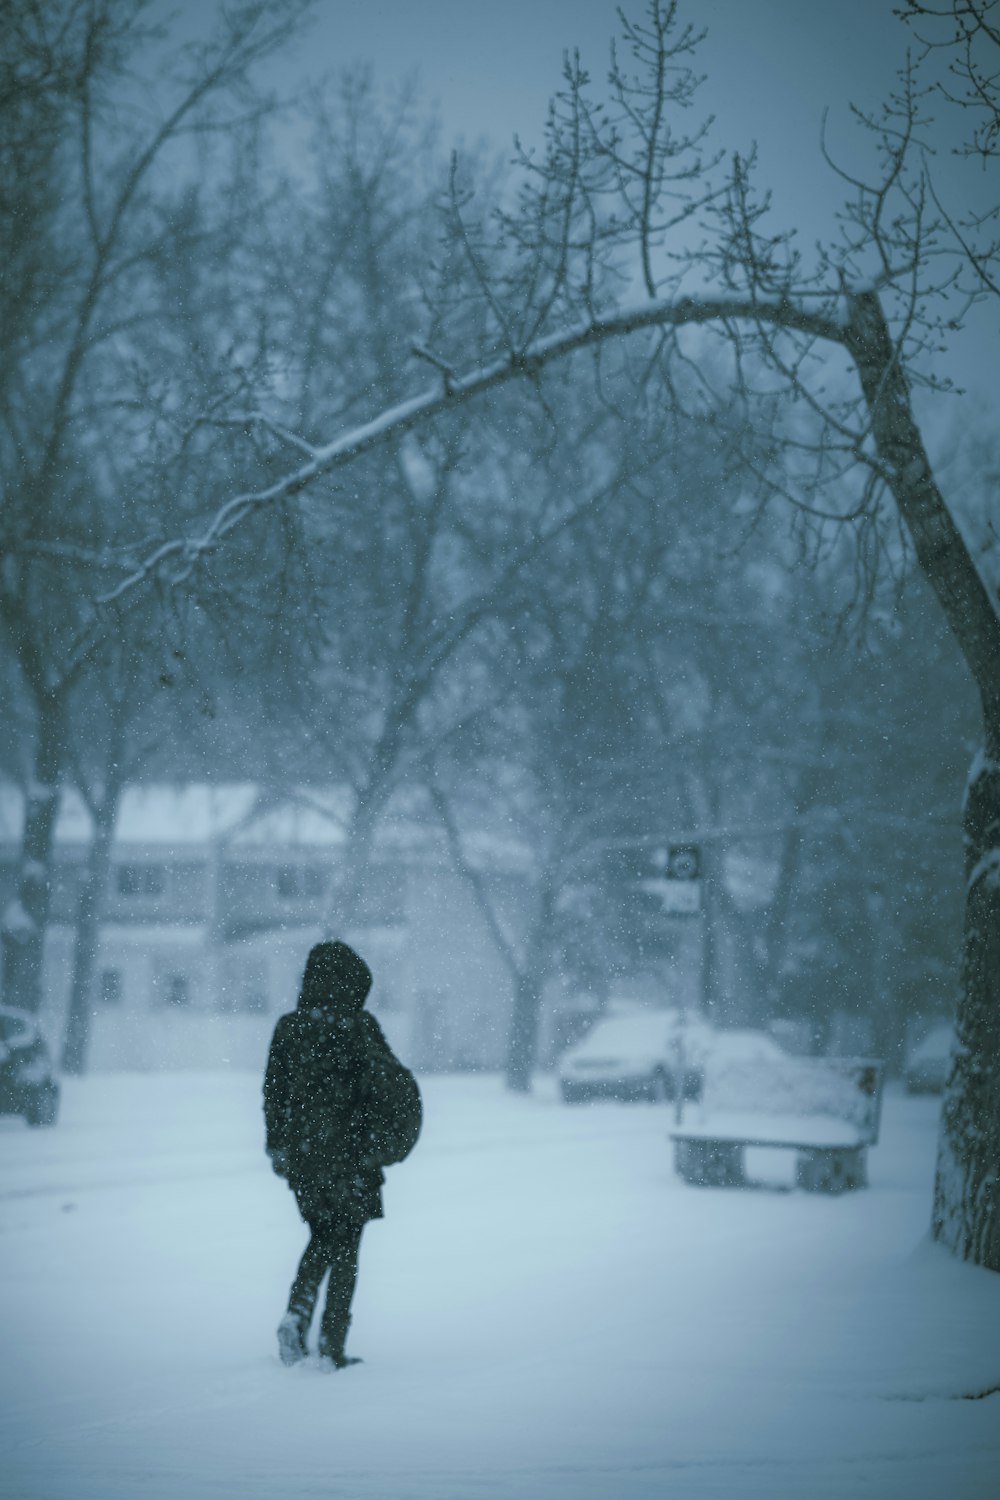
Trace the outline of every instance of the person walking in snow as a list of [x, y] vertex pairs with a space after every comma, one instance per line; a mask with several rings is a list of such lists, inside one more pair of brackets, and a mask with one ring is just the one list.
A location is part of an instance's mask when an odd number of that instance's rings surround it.
[[288, 1181], [310, 1234], [278, 1331], [279, 1356], [289, 1366], [308, 1355], [308, 1333], [324, 1276], [329, 1277], [317, 1348], [321, 1358], [338, 1369], [359, 1362], [346, 1356], [345, 1347], [358, 1268], [359, 1247], [365, 1222], [382, 1217], [383, 1168], [408, 1154], [420, 1132], [421, 1106], [416, 1080], [391, 1051], [376, 1018], [363, 1008], [372, 985], [372, 973], [362, 958], [344, 942], [323, 942], [313, 947], [308, 956], [296, 1010], [279, 1018], [271, 1044], [263, 1088], [267, 1151], [275, 1172]]

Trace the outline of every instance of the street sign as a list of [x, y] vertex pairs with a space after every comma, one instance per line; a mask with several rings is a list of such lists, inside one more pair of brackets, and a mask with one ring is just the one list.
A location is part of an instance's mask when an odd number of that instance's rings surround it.
[[607, 849], [604, 854], [604, 867], [606, 876], [626, 889], [638, 890], [655, 899], [656, 905], [650, 905], [650, 916], [697, 916], [701, 910], [701, 847], [696, 843], [657, 846], [635, 845]]
[[677, 844], [653, 850], [648, 858], [654, 872], [640, 882], [641, 889], [648, 894], [656, 896], [665, 915], [676, 916], [697, 916], [701, 910], [701, 850], [698, 844]]
[[665, 914], [675, 916], [697, 916], [701, 909], [701, 881], [694, 878], [677, 879], [666, 877], [642, 880], [640, 889], [657, 897]]
[[666, 875], [669, 880], [689, 882], [698, 881], [701, 873], [701, 850], [698, 844], [679, 844], [670, 846], [667, 851]]

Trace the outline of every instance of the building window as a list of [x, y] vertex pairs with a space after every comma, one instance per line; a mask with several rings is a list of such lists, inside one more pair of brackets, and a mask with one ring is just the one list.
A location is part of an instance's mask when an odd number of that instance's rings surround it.
[[123, 990], [121, 969], [109, 968], [102, 971], [100, 975], [99, 988], [100, 1004], [107, 1006], [116, 1006], [121, 1003]]
[[226, 866], [223, 876], [223, 884], [226, 894], [232, 899], [260, 898], [266, 893], [269, 882], [269, 871], [265, 865], [250, 863], [240, 863]]
[[275, 886], [280, 897], [284, 899], [317, 899], [325, 893], [325, 874], [322, 868], [311, 866], [286, 865], [275, 868], [274, 876]]
[[202, 972], [196, 956], [185, 949], [152, 954], [152, 971], [150, 977], [149, 1003], [159, 1011], [177, 1011], [192, 1012], [200, 1009], [205, 1001], [202, 989]]
[[226, 964], [224, 985], [217, 996], [218, 1009], [231, 1014], [238, 1013], [261, 1014], [269, 1010], [269, 998], [266, 967], [261, 962], [234, 955]]
[[191, 988], [189, 976], [181, 974], [170, 974], [165, 977], [164, 988], [164, 1003], [171, 1007], [181, 1008], [188, 1007], [191, 1001]]
[[162, 895], [166, 885], [166, 874], [165, 867], [160, 865], [146, 865], [124, 864], [119, 866], [116, 873], [118, 894], [128, 897], [153, 897]]

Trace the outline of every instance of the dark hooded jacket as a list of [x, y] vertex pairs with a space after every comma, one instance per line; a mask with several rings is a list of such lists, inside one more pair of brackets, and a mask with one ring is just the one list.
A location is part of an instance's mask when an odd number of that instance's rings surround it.
[[363, 1008], [373, 980], [368, 966], [346, 943], [334, 942], [317, 944], [309, 954], [296, 1011], [280, 1017], [273, 1035], [264, 1083], [264, 1105], [267, 1150], [288, 1179], [304, 1219], [311, 1224], [332, 1220], [361, 1222], [382, 1216], [381, 1187], [385, 1177], [373, 1155], [366, 1082], [372, 1068], [393, 1057], [376, 1019]]

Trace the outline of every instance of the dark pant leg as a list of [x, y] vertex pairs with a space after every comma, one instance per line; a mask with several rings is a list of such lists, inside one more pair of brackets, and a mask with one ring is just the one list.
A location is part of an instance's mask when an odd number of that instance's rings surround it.
[[330, 1263], [327, 1243], [315, 1227], [310, 1226], [311, 1236], [302, 1258], [290, 1292], [288, 1310], [295, 1315], [305, 1334], [311, 1322], [322, 1280]]
[[336, 1360], [342, 1358], [350, 1321], [350, 1309], [357, 1279], [359, 1250], [363, 1223], [347, 1222], [319, 1229], [325, 1249], [325, 1256], [330, 1268], [325, 1307], [321, 1320], [320, 1343], [321, 1352]]

